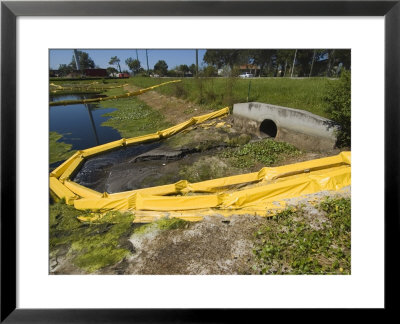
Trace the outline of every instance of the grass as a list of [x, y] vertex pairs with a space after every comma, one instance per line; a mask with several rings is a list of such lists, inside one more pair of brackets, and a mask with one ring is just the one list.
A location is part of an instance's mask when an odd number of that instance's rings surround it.
[[[306, 110], [321, 116], [329, 117], [326, 111], [326, 104], [323, 99], [327, 87], [330, 81], [325, 78], [308, 78], [300, 79], [278, 78], [254, 78], [250, 80], [245, 80], [237, 78], [183, 78], [181, 83], [171, 84], [154, 90], [166, 95], [178, 97], [216, 109], [239, 102], [247, 102], [249, 83], [251, 81], [251, 87], [249, 101], [255, 101], [267, 103]], [[167, 79], [161, 78], [134, 77], [127, 80], [127, 82], [143, 88], [164, 82]]]
[[68, 159], [71, 155], [75, 153], [75, 150], [71, 150], [72, 146], [72, 144], [68, 144], [63, 142], [58, 141], [62, 138], [62, 135], [56, 132], [50, 132], [49, 135], [49, 164], [50, 164]]
[[351, 274], [351, 204], [349, 198], [327, 198], [319, 204], [319, 208], [324, 217], [312, 224], [305, 210], [301, 207], [297, 209], [291, 208], [279, 213], [270, 220], [268, 225], [255, 232], [255, 243], [253, 252], [257, 261], [252, 269], [261, 274]]
[[[337, 81], [324, 78], [313, 77], [315, 78], [294, 79], [288, 78], [254, 78], [247, 80], [236, 78], [181, 78], [182, 82], [160, 87], [153, 90], [169, 96], [173, 96], [185, 99], [204, 106], [210, 109], [218, 109], [225, 106], [240, 102], [255, 101], [263, 102], [288, 107], [302, 109], [329, 118], [331, 114], [326, 111], [328, 105], [324, 100], [325, 94], [329, 85]], [[127, 79], [98, 80], [99, 85], [111, 86], [124, 84], [128, 83], [139, 87], [144, 88], [179, 78], [160, 78], [138, 77], [132, 77]], [[61, 80], [63, 81], [50, 81], [56, 84], [87, 84], [94, 81], [83, 80], [75, 81]], [[113, 90], [115, 90], [112, 94], [120, 94], [124, 92], [121, 88], [106, 91], [109, 96]], [[251, 82], [250, 95], [248, 99], [248, 94], [249, 82]]]
[[82, 212], [60, 201], [50, 205], [50, 255], [58, 255], [63, 251], [68, 251], [67, 255], [77, 267], [81, 268], [88, 272], [93, 272], [97, 270], [114, 264], [120, 261], [132, 252], [126, 247], [128, 242], [122, 238], [128, 238], [133, 231], [132, 223], [133, 217], [130, 213], [124, 214], [117, 212], [110, 212], [98, 222], [85, 224], [79, 221], [76, 217], [89, 212]]

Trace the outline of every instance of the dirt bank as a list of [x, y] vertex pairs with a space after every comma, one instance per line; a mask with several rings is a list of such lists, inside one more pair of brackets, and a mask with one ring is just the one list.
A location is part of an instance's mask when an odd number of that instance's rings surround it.
[[[197, 116], [205, 112], [206, 110], [204, 107], [197, 105], [192, 102], [177, 98], [173, 97], [166, 96], [161, 94], [156, 91], [149, 91], [145, 93], [140, 95], [140, 100], [141, 100], [154, 109], [162, 113], [165, 117], [167, 121], [173, 124], [177, 124], [187, 120], [192, 117]], [[130, 91], [136, 91], [141, 88], [131, 85], [129, 85], [124, 87], [125, 90]], [[218, 108], [223, 108], [221, 107], [215, 107]]]

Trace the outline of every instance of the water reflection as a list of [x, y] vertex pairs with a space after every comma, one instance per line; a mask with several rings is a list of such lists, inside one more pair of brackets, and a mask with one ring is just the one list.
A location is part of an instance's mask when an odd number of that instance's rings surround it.
[[[96, 103], [92, 104], [81, 104], [61, 106], [53, 106], [49, 107], [49, 130], [57, 132], [63, 135], [60, 141], [73, 145], [72, 149], [81, 150], [112, 141], [120, 139], [121, 137], [118, 131], [110, 127], [100, 125], [105, 121], [110, 118], [102, 115], [116, 110], [111, 108], [102, 108]], [[76, 95], [51, 96], [49, 101], [70, 100], [78, 100], [91, 98], [92, 96], [88, 94], [84, 95]]]

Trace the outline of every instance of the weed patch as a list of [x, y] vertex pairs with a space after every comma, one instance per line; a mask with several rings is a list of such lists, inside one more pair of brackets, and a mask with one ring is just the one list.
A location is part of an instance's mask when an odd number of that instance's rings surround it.
[[258, 142], [248, 143], [237, 148], [233, 148], [225, 150], [220, 154], [220, 156], [229, 160], [229, 161], [234, 167], [247, 169], [255, 166], [256, 163], [260, 163], [265, 166], [269, 166], [274, 164], [286, 157], [298, 156], [302, 153], [292, 145], [284, 142], [279, 142], [269, 139], [265, 139]]
[[351, 231], [350, 224], [351, 206], [349, 198], [327, 198], [319, 205], [320, 210], [325, 213], [327, 220], [322, 222], [318, 228], [311, 226], [305, 215], [305, 211], [301, 208], [296, 209], [291, 208], [279, 213], [268, 221], [269, 223], [254, 234], [255, 242], [253, 252], [257, 261], [252, 269], [261, 274], [350, 274], [351, 268]]

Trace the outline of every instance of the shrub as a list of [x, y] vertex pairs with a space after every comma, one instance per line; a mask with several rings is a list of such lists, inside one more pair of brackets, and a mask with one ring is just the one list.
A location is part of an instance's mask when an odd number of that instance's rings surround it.
[[351, 147], [351, 75], [350, 71], [343, 71], [339, 80], [330, 82], [324, 99], [327, 103], [327, 111], [330, 115], [331, 119], [339, 126], [339, 130], [337, 132], [337, 146], [342, 147], [346, 146]]

